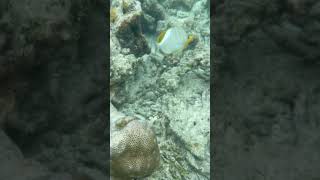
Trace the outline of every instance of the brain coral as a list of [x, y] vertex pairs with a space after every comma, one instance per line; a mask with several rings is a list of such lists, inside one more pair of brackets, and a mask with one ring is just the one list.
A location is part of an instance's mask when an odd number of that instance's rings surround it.
[[[160, 155], [159, 148], [157, 142], [156, 137], [152, 129], [145, 123], [140, 121], [135, 118], [126, 116], [124, 114], [117, 112], [115, 108], [112, 107], [111, 111], [111, 121], [114, 120], [111, 124], [111, 163], [111, 176], [123, 179], [145, 177], [149, 175], [159, 166], [160, 162]], [[116, 119], [112, 118], [112, 117], [116, 117]]]

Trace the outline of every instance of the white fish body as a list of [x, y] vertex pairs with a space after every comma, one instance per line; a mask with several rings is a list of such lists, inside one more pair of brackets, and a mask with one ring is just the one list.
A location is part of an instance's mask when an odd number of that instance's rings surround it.
[[163, 38], [158, 44], [160, 50], [165, 54], [171, 54], [178, 51], [183, 50], [184, 46], [188, 39], [188, 36], [184, 29], [183, 29], [179, 27], [174, 27], [167, 30]]

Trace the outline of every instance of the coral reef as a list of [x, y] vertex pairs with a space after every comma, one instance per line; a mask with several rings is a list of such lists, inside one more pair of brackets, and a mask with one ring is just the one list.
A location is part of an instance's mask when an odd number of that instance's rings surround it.
[[[153, 128], [158, 141], [161, 154], [161, 163], [158, 170], [145, 179], [151, 180], [166, 179], [210, 179], [210, 153], [209, 149], [210, 135], [210, 95], [209, 91], [210, 67], [209, 37], [210, 33], [209, 8], [207, 0], [193, 1], [186, 1], [182, 3], [176, 3], [167, 1], [147, 0], [141, 0], [141, 12], [140, 21], [135, 21], [136, 25], [141, 26], [141, 31], [151, 51], [139, 57], [135, 56], [129, 49], [122, 46], [115, 30], [111, 30], [111, 73], [112, 95], [111, 102], [125, 114], [139, 118], [142, 122], [146, 122]], [[182, 53], [166, 55], [160, 53], [157, 44], [157, 37], [160, 32], [176, 26], [181, 27], [189, 34], [188, 46]], [[122, 40], [130, 41], [135, 37], [130, 36]], [[118, 125], [126, 124], [132, 122], [128, 119]], [[118, 27], [112, 24], [112, 28]]]
[[145, 177], [150, 175], [159, 165], [160, 161], [160, 155], [159, 149], [155, 135], [152, 129], [145, 122], [141, 122], [136, 118], [127, 116], [124, 114], [116, 110], [110, 102], [110, 129], [111, 127], [110, 136], [111, 140], [110, 144], [111, 162], [111, 176], [114, 178], [126, 179], [131, 178]]
[[118, 13], [116, 8], [111, 8], [110, 11], [110, 21], [113, 23], [117, 20], [118, 16], [118, 14], [116, 13]]
[[119, 18], [111, 29], [115, 34], [122, 48], [126, 48], [130, 49], [130, 53], [131, 53], [140, 58], [142, 55], [150, 53], [150, 49], [142, 33], [141, 24], [142, 9], [139, 1], [125, 0], [120, 2], [116, 2], [112, 4], [112, 9], [117, 8], [119, 16]]

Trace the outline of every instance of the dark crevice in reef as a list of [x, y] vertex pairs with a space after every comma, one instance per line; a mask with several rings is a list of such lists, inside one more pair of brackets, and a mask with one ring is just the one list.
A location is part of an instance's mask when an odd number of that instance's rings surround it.
[[106, 52], [107, 44], [106, 37], [108, 32], [106, 24], [106, 6], [104, 1], [65, 1], [47, 0], [42, 2], [21, 0], [12, 0], [0, 3], [0, 34], [0, 159], [6, 159], [0, 162], [0, 179], [11, 179], [17, 176], [17, 172], [23, 172], [18, 179], [57, 180], [81, 179], [86, 180], [107, 179], [106, 168], [107, 157], [106, 146], [106, 137], [105, 133], [107, 117], [105, 110], [107, 101], [106, 92], [107, 79], [106, 72], [107, 56]]

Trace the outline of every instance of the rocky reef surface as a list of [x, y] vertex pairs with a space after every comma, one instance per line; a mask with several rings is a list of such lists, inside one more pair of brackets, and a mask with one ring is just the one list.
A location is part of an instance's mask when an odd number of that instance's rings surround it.
[[106, 137], [107, 117], [106, 113], [107, 101], [106, 95], [107, 87], [107, 77], [105, 73], [107, 65], [106, 56], [107, 39], [106, 32], [106, 10], [107, 6], [104, 1], [72, 0], [46, 0], [42, 1], [32, 0], [1, 0], [0, 5], [0, 180], [7, 180], [102, 180], [107, 179], [106, 163], [107, 159]]
[[255, 0], [216, 0], [212, 23], [213, 27], [212, 38], [214, 45], [214, 59], [215, 65], [213, 72], [214, 83], [213, 112], [214, 158], [212, 162], [214, 170], [213, 179], [236, 180], [246, 180], [250, 179], [259, 180], [268, 179], [277, 180], [290, 179], [294, 180], [305, 179], [320, 179], [319, 167], [320, 159], [319, 151], [320, 145], [319, 127], [320, 113], [320, 85], [319, 81], [320, 69], [320, 2], [316, 0], [286, 0], [282, 1], [274, 0], [265, 1]]
[[[118, 110], [124, 113], [138, 118], [142, 121], [146, 122], [154, 129], [159, 145], [161, 158], [160, 166], [151, 176], [144, 178], [149, 180], [172, 179], [210, 179], [210, 51], [210, 40], [209, 1], [205, 0], [166, 0], [162, 1], [152, 0], [128, 0], [118, 1], [114, 0], [111, 4], [110, 14], [111, 20], [110, 38], [111, 56], [111, 70], [110, 74], [111, 96], [111, 101]], [[188, 34], [192, 34], [198, 38], [198, 42], [181, 53], [165, 56], [157, 52], [156, 41], [157, 35], [170, 27], [183, 27]]]

